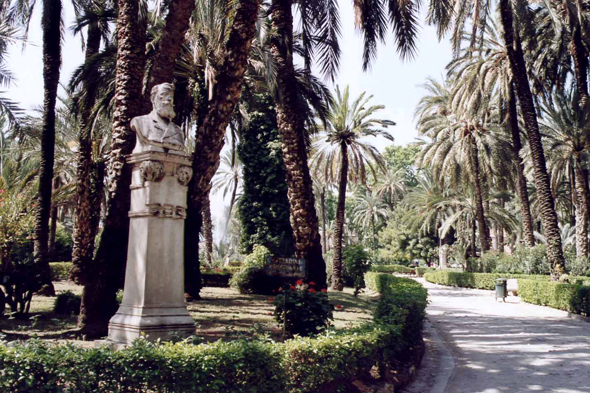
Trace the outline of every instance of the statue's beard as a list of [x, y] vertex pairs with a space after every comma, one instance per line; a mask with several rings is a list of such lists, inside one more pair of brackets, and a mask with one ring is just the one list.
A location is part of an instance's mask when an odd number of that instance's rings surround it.
[[164, 103], [160, 103], [162, 104], [157, 105], [156, 110], [158, 115], [161, 117], [171, 120], [176, 116], [176, 114], [172, 105]]

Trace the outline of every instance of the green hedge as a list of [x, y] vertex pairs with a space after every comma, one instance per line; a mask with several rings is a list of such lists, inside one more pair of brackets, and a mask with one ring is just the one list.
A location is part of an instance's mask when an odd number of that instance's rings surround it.
[[383, 294], [378, 304], [373, 323], [356, 329], [341, 331], [329, 331], [313, 338], [296, 338], [283, 343], [243, 340], [195, 345], [188, 342], [157, 344], [138, 339], [130, 348], [118, 351], [101, 348], [86, 349], [70, 345], [58, 345], [32, 340], [9, 347], [0, 344], [0, 390], [17, 393], [32, 392], [149, 392], [209, 392], [306, 393], [326, 391], [338, 391], [341, 386], [369, 372], [374, 365], [385, 367], [403, 362], [405, 354], [421, 340], [420, 333], [426, 305], [426, 290], [415, 281], [386, 274], [367, 273], [367, 285]]
[[437, 270], [434, 268], [429, 268], [419, 267], [415, 269], [416, 271], [416, 273], [419, 277], [423, 277], [425, 273], [430, 272], [434, 272]]
[[415, 270], [414, 269], [406, 266], [400, 265], [375, 265], [371, 266], [371, 272], [386, 273], [392, 273], [411, 274]]
[[495, 280], [498, 278], [530, 279], [538, 281], [549, 281], [551, 276], [541, 275], [528, 275], [518, 274], [496, 273], [466, 273], [454, 272], [442, 270], [423, 274], [426, 281], [438, 284], [459, 287], [483, 289], [491, 290], [495, 289]]
[[547, 306], [583, 315], [590, 316], [590, 286], [584, 285], [577, 285], [554, 282], [545, 282], [533, 280], [518, 279], [518, 294], [523, 301], [533, 304]]
[[53, 281], [66, 280], [68, 279], [69, 272], [72, 267], [72, 262], [53, 262], [49, 263], [51, 271], [51, 277]]

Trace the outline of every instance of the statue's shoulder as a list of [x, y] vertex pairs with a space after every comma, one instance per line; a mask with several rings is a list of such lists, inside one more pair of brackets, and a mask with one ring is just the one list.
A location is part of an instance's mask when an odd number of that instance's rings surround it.
[[151, 123], [151, 118], [149, 113], [145, 115], [135, 117], [132, 119], [130, 124], [132, 129], [137, 129], [137, 127], [143, 128], [148, 122]]

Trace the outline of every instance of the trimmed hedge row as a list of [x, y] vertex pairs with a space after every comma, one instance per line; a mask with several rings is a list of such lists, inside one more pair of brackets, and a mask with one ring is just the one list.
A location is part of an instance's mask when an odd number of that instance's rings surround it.
[[139, 339], [129, 348], [118, 351], [111, 351], [105, 347], [89, 349], [68, 345], [49, 344], [34, 340], [16, 344], [12, 347], [0, 346], [0, 390], [17, 393], [46, 392], [107, 392], [112, 393], [138, 391], [171, 392], [231, 392], [306, 393], [328, 391], [337, 391], [339, 387], [369, 372], [373, 366], [385, 367], [403, 362], [405, 354], [421, 340], [420, 333], [426, 305], [426, 290], [415, 281], [386, 274], [367, 273], [368, 285], [382, 293], [374, 318], [374, 323], [355, 329], [337, 332], [331, 331], [313, 338], [295, 338], [284, 343], [244, 340], [195, 345], [188, 342], [158, 344]]
[[430, 272], [434, 272], [438, 269], [434, 268], [423, 267], [419, 267], [415, 269], [418, 277], [423, 277], [425, 273]]
[[551, 276], [541, 275], [529, 275], [517, 274], [495, 273], [471, 273], [455, 272], [440, 270], [441, 271], [429, 272], [424, 274], [425, 281], [443, 285], [469, 288], [484, 289], [491, 290], [495, 289], [495, 280], [500, 278], [531, 279], [537, 281], [549, 281]]
[[518, 293], [521, 299], [526, 302], [538, 305], [547, 306], [571, 312], [572, 313], [590, 316], [590, 286], [584, 285], [578, 285], [555, 282], [545, 282], [532, 280], [518, 279]]
[[400, 265], [375, 265], [371, 266], [371, 272], [384, 273], [392, 273], [411, 274], [415, 270], [414, 269], [406, 266]]
[[53, 281], [68, 280], [69, 271], [70, 271], [73, 265], [72, 262], [53, 262], [49, 263], [51, 272], [51, 278]]

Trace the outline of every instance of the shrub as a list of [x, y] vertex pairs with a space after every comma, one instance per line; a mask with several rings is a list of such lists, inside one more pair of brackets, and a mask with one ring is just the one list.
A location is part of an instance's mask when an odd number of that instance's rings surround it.
[[435, 272], [436, 270], [436, 268], [429, 268], [419, 267], [415, 269], [415, 270], [418, 277], [423, 277], [425, 273], [430, 272]]
[[48, 265], [50, 265], [51, 273], [51, 277], [53, 281], [67, 280], [69, 275], [69, 271], [71, 270], [72, 266], [72, 262], [53, 262]]
[[6, 296], [6, 302], [10, 307], [12, 313], [24, 315], [28, 313], [33, 294], [41, 288], [41, 272], [38, 266], [34, 263], [32, 259], [28, 258], [22, 261], [6, 262], [0, 266], [0, 282], [4, 289]]
[[68, 290], [58, 295], [55, 300], [54, 305], [54, 310], [53, 310], [56, 315], [75, 315], [79, 314], [81, 303], [81, 297]]
[[358, 245], [347, 246], [343, 253], [344, 281], [345, 285], [355, 288], [354, 296], [357, 296], [360, 290], [365, 287], [364, 275], [371, 268], [370, 255], [362, 246]]
[[345, 384], [366, 374], [371, 368], [403, 363], [405, 356], [420, 340], [419, 333], [426, 304], [426, 290], [414, 281], [385, 274], [367, 273], [367, 286], [380, 281], [383, 295], [375, 315], [375, 323], [345, 331], [328, 331], [316, 337], [300, 337], [281, 343], [242, 340], [194, 345], [188, 342], [156, 344], [139, 338], [128, 348], [118, 351], [112, 351], [106, 347], [88, 349], [74, 346], [42, 343], [38, 340], [16, 343], [9, 347], [0, 344], [0, 390], [14, 393], [45, 392], [126, 392], [211, 393], [215, 392], [306, 393], [341, 391]]
[[318, 292], [314, 287], [316, 283], [305, 284], [302, 280], [298, 280], [294, 285], [284, 287], [279, 290], [279, 294], [275, 297], [271, 299], [275, 305], [274, 316], [276, 320], [279, 324], [284, 324], [286, 314], [286, 323], [285, 330], [290, 335], [311, 336], [323, 331], [330, 326], [333, 319], [333, 307], [329, 302], [327, 293], [325, 288]]
[[519, 278], [532, 279], [540, 281], [549, 281], [551, 276], [545, 275], [531, 275], [495, 273], [470, 273], [454, 272], [445, 270], [432, 272], [429, 272], [424, 275], [425, 280], [434, 283], [444, 285], [460, 287], [482, 289], [492, 290], [495, 289], [495, 280], [498, 278]]
[[222, 269], [215, 268], [213, 269], [201, 269], [201, 275], [202, 287], [229, 287], [229, 282], [232, 277], [233, 273], [226, 268]]
[[239, 271], [233, 275], [230, 281], [230, 286], [237, 289], [241, 293], [264, 293], [268, 291], [267, 281], [267, 277], [264, 272], [264, 268], [267, 262], [267, 258], [271, 255], [269, 250], [265, 246], [255, 245], [252, 253], [247, 256], [240, 271]]
[[546, 306], [568, 311], [573, 313], [590, 316], [590, 286], [584, 285], [578, 285], [555, 282], [547, 282], [534, 280], [518, 279], [518, 290], [520, 298], [524, 301], [529, 303]]
[[377, 266], [371, 266], [370, 269], [371, 272], [390, 273], [412, 274], [413, 269], [409, 267], [401, 265], [379, 265]]

